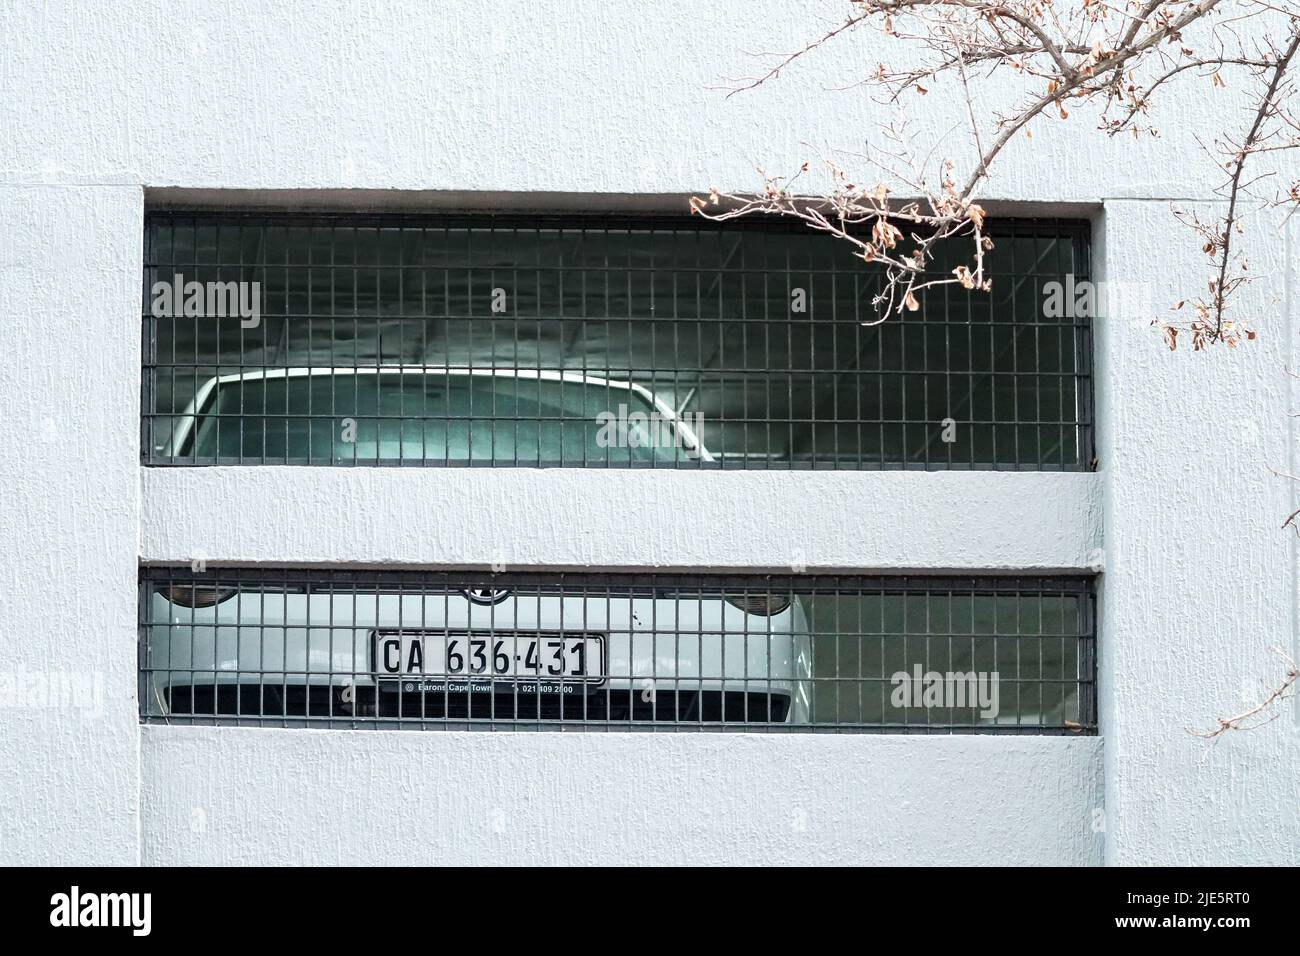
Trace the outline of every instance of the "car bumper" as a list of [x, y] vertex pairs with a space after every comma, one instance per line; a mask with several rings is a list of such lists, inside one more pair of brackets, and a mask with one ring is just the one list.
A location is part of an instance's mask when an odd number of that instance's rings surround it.
[[[242, 593], [212, 608], [180, 608], [156, 593], [143, 654], [146, 714], [357, 716], [442, 719], [722, 722], [796, 722], [806, 719], [810, 694], [811, 658], [804, 614], [797, 604], [770, 618], [748, 614], [720, 600], [687, 602], [675, 599], [511, 600], [487, 608], [450, 596], [309, 595]], [[604, 649], [600, 680], [385, 675], [377, 672], [374, 655], [376, 633], [419, 631], [440, 642], [452, 633], [483, 635], [490, 640], [557, 631], [597, 638]]]

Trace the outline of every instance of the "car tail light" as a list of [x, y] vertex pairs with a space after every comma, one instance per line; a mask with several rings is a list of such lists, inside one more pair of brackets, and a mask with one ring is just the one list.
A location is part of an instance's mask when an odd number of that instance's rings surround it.
[[764, 593], [745, 593], [740, 595], [732, 594], [723, 595], [727, 602], [749, 614], [764, 616], [773, 616], [786, 610], [791, 605], [791, 598], [787, 595]]
[[204, 608], [213, 606], [225, 600], [236, 593], [237, 588], [184, 584], [176, 584], [161, 587], [157, 590], [171, 603], [190, 608]]

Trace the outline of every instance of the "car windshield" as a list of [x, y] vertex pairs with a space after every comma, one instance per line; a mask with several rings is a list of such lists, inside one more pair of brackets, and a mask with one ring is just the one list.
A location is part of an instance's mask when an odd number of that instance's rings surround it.
[[331, 462], [360, 460], [481, 461], [530, 463], [641, 462], [691, 458], [693, 451], [672, 424], [659, 417], [653, 404], [633, 390], [595, 383], [493, 375], [413, 373], [306, 375], [219, 382], [199, 414], [192, 440], [179, 452], [199, 458]]

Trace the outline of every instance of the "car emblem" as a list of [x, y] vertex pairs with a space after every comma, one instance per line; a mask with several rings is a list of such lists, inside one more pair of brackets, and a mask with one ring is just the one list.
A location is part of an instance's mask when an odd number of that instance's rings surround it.
[[481, 587], [462, 589], [465, 596], [473, 603], [484, 605], [493, 605], [499, 603], [507, 598], [512, 591], [508, 588], [498, 588]]

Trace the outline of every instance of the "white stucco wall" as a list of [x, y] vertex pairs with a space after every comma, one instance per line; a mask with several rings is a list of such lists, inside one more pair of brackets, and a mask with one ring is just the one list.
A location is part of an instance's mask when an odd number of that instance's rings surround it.
[[844, 736], [668, 733], [636, 734], [289, 731], [149, 726], [143, 735], [143, 863], [250, 864], [273, 858], [288, 862], [364, 865], [451, 864], [966, 864], [1075, 864], [1100, 858], [1102, 836], [1092, 825], [1100, 794], [1099, 738]]
[[[1007, 570], [1088, 572], [1101, 547], [1101, 486], [1096, 474], [823, 472], [797, 475], [761, 471], [712, 473], [563, 469], [446, 470], [434, 477], [404, 469], [226, 468], [148, 470], [142, 474], [142, 552], [152, 561], [177, 563], [202, 558], [288, 564], [337, 564], [344, 553], [350, 563], [482, 566], [497, 561], [512, 569], [603, 567], [789, 571], [796, 561], [811, 571], [879, 570]], [[322, 503], [328, 503], [330, 520], [320, 520]], [[1004, 520], [1012, 508], [1018, 520]]]
[[[1206, 744], [1185, 731], [1213, 729], [1215, 717], [1239, 714], [1258, 704], [1281, 680], [1285, 667], [1272, 645], [1297, 659], [1296, 538], [1278, 528], [1297, 505], [1295, 482], [1272, 473], [1271, 467], [1295, 475], [1292, 412], [1300, 407], [1288, 369], [1296, 368], [1296, 233], [1281, 233], [1277, 218], [1255, 227], [1276, 244], [1259, 248], [1250, 265], [1261, 276], [1238, 305], [1244, 314], [1259, 316], [1260, 339], [1243, 349], [1203, 352], [1152, 350], [1145, 322], [1116, 320], [1104, 324], [1098, 352], [1107, 569], [1102, 604], [1100, 722], [1106, 750], [1107, 860], [1114, 863], [1154, 861], [1188, 865], [1247, 862], [1295, 865], [1300, 859], [1300, 718], [1294, 699], [1277, 708], [1273, 724]], [[1160, 203], [1117, 201], [1105, 206], [1105, 269], [1134, 268], [1157, 301], [1173, 301], [1205, 282], [1199, 257], [1151, 256], [1152, 247], [1167, 228], [1167, 208]]]
[[[829, 46], [770, 86], [726, 101], [717, 87], [758, 67], [747, 51], [790, 49], [844, 9], [840, 2], [528, 2], [428, 7], [391, 1], [52, 3], [0, 9], [0, 118], [0, 329], [0, 436], [11, 451], [0, 464], [0, 613], [6, 669], [81, 669], [102, 675], [103, 712], [88, 718], [64, 708], [0, 710], [0, 862], [171, 862], [588, 860], [603, 849], [654, 861], [875, 862], [1296, 862], [1300, 836], [1296, 707], [1268, 727], [1206, 748], [1182, 729], [1240, 709], [1279, 672], [1268, 644], [1295, 648], [1295, 546], [1277, 530], [1296, 493], [1266, 466], [1294, 471], [1288, 412], [1300, 402], [1283, 366], [1295, 363], [1297, 238], [1252, 257], [1260, 341], [1234, 352], [1168, 354], [1140, 316], [1098, 323], [1100, 471], [1096, 475], [688, 474], [209, 470], [142, 472], [138, 465], [140, 236], [146, 189], [326, 189], [419, 190], [425, 203], [475, 192], [602, 194], [681, 195], [713, 184], [740, 190], [755, 184], [754, 164], [792, 171], [819, 146], [857, 148], [888, 113], [844, 87], [872, 57], [857, 41]], [[805, 735], [485, 735], [138, 727], [135, 697], [136, 567], [139, 560], [485, 564], [497, 558], [549, 567], [783, 567], [797, 548], [815, 569], [1087, 568], [1105, 550], [1101, 641], [1101, 738], [1086, 740]], [[994, 199], [1092, 209], [1099, 271], [1165, 305], [1202, 286], [1203, 258], [1169, 215], [1169, 198], [1212, 201], [1216, 177], [1195, 142], [1207, 112], [1233, 118], [1241, 92], [1231, 87], [1208, 105], [1203, 90], [1175, 90], [1162, 112], [1159, 141], [1101, 141], [1087, 123], [1046, 123], [1009, 151], [990, 189]], [[694, 530], [630, 528], [626, 516], [658, 494], [697, 502]], [[962, 126], [965, 108], [938, 88], [915, 114], [919, 140]], [[376, 834], [406, 808], [419, 818], [419, 846]], [[577, 811], [557, 833], [535, 822], [555, 803]], [[576, 494], [591, 502], [575, 535], [564, 504]], [[465, 501], [491, 501], [496, 526], [483, 526]], [[400, 512], [401, 534], [377, 531]]]
[[139, 764], [135, 662], [139, 512], [137, 427], [130, 420], [140, 389], [125, 372], [140, 361], [138, 260], [142, 253], [142, 211], [139, 187], [0, 186], [0, 218], [5, 239], [0, 254], [0, 442], [9, 452], [0, 468], [0, 633], [0, 675], [6, 689], [0, 713], [0, 857], [8, 862], [131, 864], [137, 860]]

